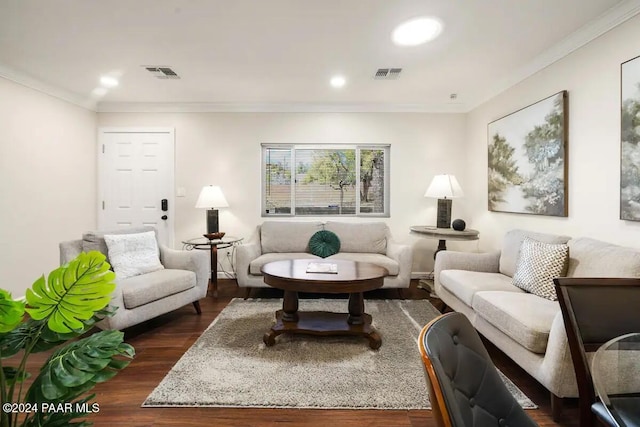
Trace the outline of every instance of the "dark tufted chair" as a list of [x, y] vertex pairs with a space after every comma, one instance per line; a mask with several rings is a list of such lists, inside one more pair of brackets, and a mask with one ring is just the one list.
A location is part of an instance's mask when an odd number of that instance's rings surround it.
[[431, 402], [436, 420], [441, 427], [468, 427], [509, 426], [520, 427], [537, 426], [535, 422], [530, 419], [503, 383], [478, 334], [465, 315], [458, 313], [447, 313], [433, 320], [422, 329], [419, 341], [419, 347], [425, 367]]

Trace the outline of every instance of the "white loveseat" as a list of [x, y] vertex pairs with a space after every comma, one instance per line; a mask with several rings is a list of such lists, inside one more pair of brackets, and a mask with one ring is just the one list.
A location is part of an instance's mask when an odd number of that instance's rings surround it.
[[409, 288], [412, 260], [412, 247], [394, 242], [386, 224], [382, 222], [355, 222], [285, 221], [265, 221], [262, 225], [258, 226], [252, 236], [243, 244], [236, 248], [236, 274], [238, 286], [246, 288], [261, 287], [269, 287], [264, 283], [260, 268], [268, 262], [290, 259], [323, 259], [309, 252], [309, 239], [319, 230], [327, 230], [336, 234], [340, 240], [340, 251], [324, 259], [336, 259], [369, 262], [387, 268], [389, 276], [385, 277], [383, 288]]
[[451, 308], [468, 316], [475, 328], [551, 392], [553, 415], [557, 419], [561, 408], [561, 398], [578, 396], [575, 375], [559, 303], [528, 293], [513, 285], [512, 281], [520, 246], [526, 236], [547, 243], [567, 243], [569, 248], [568, 277], [640, 277], [640, 251], [584, 237], [580, 238], [537, 233], [521, 230], [512, 230], [505, 235], [501, 251], [490, 253], [468, 253], [449, 251], [439, 251], [435, 262], [434, 273], [436, 294]]

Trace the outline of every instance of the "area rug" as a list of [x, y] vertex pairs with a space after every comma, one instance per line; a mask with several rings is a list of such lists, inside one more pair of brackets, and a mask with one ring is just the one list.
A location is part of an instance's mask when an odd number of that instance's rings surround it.
[[[177, 363], [144, 402], [142, 407], [197, 407], [325, 408], [341, 409], [430, 409], [426, 382], [417, 343], [420, 328], [440, 313], [426, 300], [366, 300], [365, 306], [382, 338], [382, 347], [378, 350], [370, 350], [367, 339], [356, 337], [320, 337], [284, 334], [277, 337], [275, 346], [266, 347], [262, 340], [263, 335], [273, 324], [275, 311], [281, 308], [282, 299], [259, 299], [251, 300], [233, 299]], [[347, 300], [319, 299], [300, 300], [300, 310], [320, 310], [342, 312], [347, 311]], [[505, 382], [524, 408], [535, 408], [534, 404], [503, 375]]]

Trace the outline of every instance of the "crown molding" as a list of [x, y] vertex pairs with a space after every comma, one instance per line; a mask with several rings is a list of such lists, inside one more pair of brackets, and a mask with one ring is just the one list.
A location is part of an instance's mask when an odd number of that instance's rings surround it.
[[434, 104], [430, 105], [424, 104], [328, 104], [284, 103], [279, 104], [207, 103], [116, 103], [102, 102], [97, 105], [97, 113], [194, 113], [204, 112], [241, 113], [380, 113], [461, 113], [466, 111], [465, 105], [461, 103]]
[[0, 65], [0, 77], [4, 78], [13, 82], [37, 91], [72, 104], [96, 112], [96, 102], [93, 100], [81, 97], [74, 93], [46, 83], [27, 74], [16, 70], [1, 64]]
[[535, 58], [530, 62], [513, 73], [494, 86], [486, 88], [481, 95], [470, 106], [467, 112], [474, 109], [545, 68], [569, 55], [597, 38], [640, 13], [640, 0], [626, 0], [613, 7], [600, 16], [571, 34]]

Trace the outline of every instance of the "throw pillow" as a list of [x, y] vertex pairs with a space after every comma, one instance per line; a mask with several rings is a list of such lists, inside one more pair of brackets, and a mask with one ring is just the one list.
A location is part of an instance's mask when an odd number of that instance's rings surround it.
[[122, 279], [164, 269], [159, 259], [159, 251], [154, 231], [140, 233], [104, 235], [104, 237], [108, 250], [110, 262], [118, 279]]
[[550, 300], [557, 300], [553, 278], [564, 276], [568, 263], [569, 250], [567, 244], [555, 244], [545, 243], [526, 237], [521, 246], [515, 272], [512, 281], [514, 285], [526, 291]]
[[339, 252], [340, 246], [340, 241], [337, 235], [331, 231], [321, 230], [312, 235], [309, 241], [309, 248], [311, 253], [317, 256], [324, 258]]

